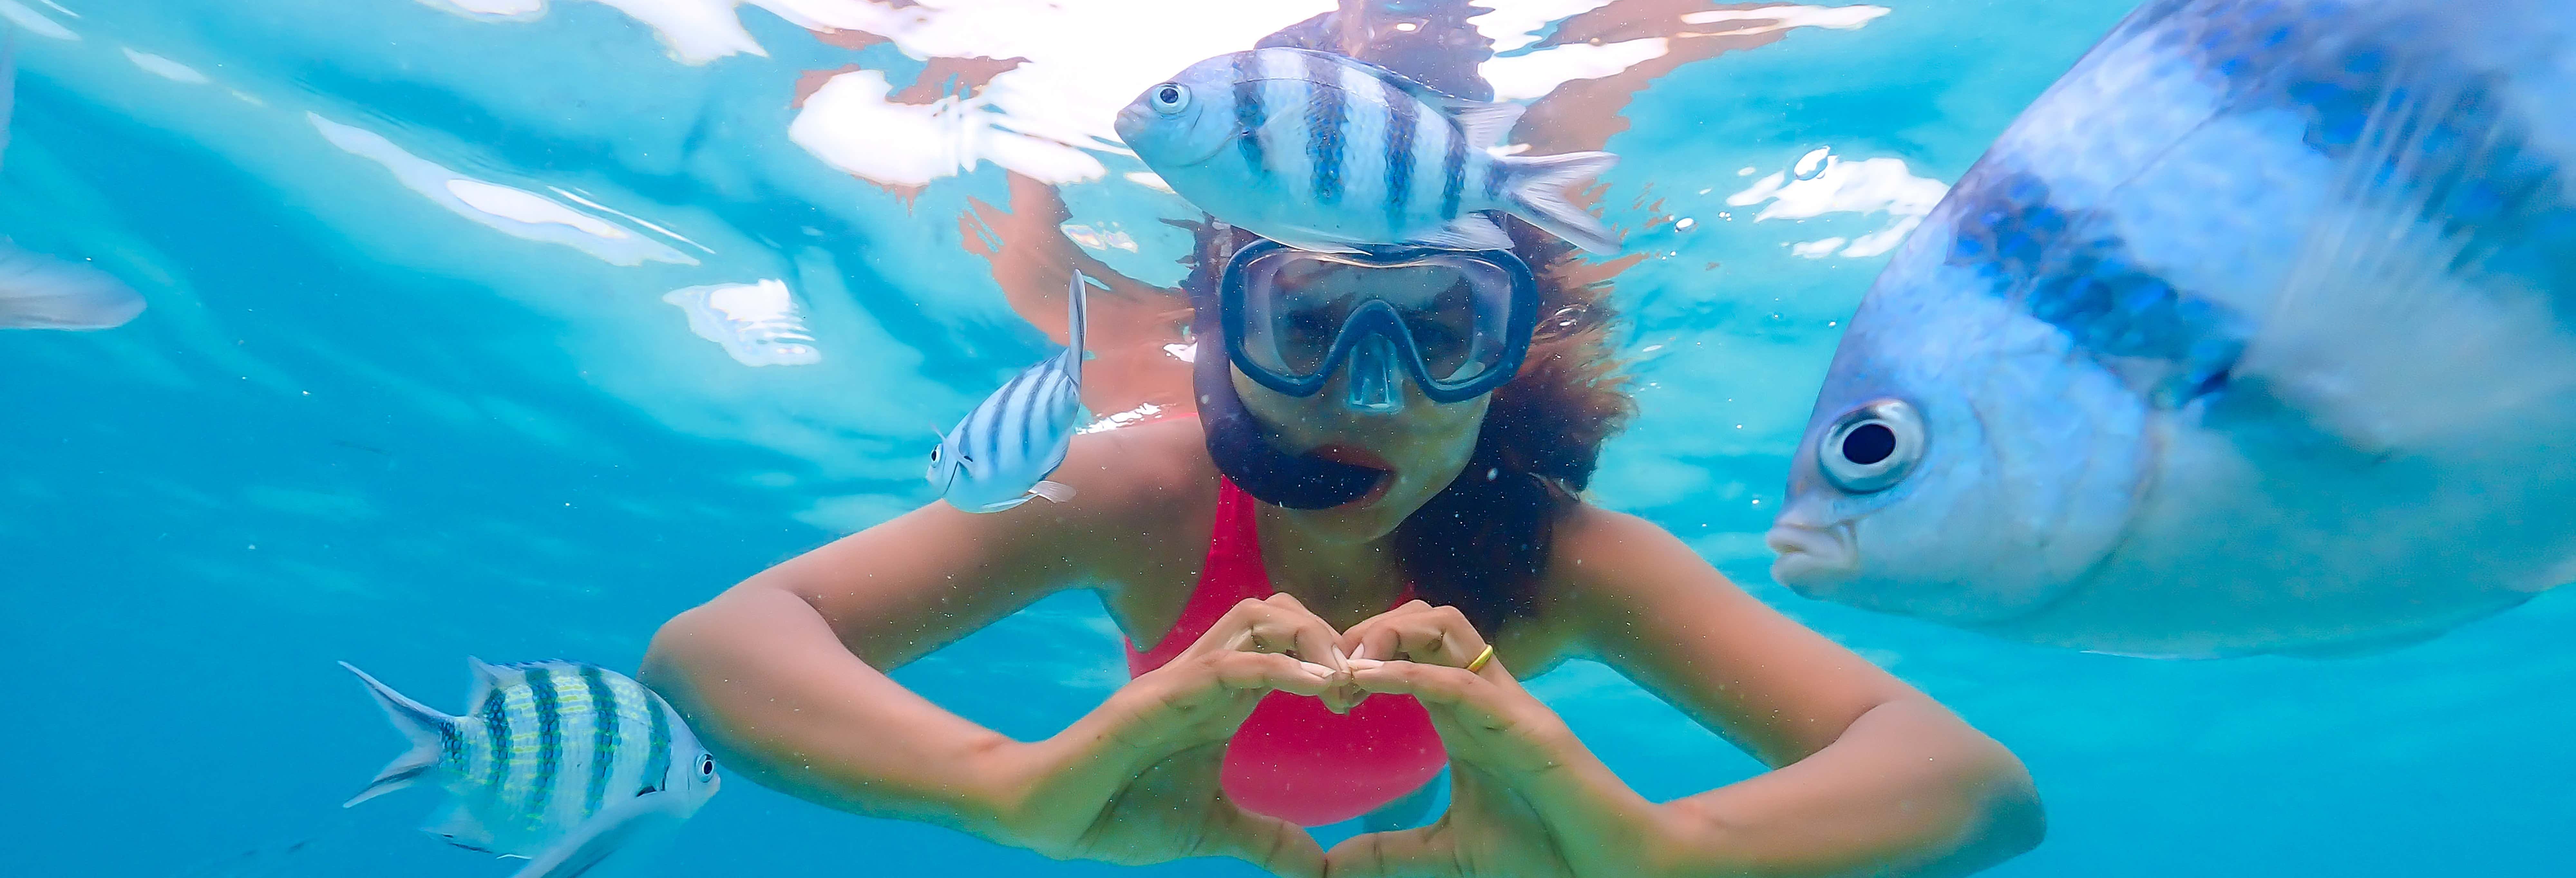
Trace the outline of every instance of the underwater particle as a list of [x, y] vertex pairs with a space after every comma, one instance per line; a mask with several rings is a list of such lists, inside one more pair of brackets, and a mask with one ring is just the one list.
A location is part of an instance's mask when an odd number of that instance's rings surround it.
[[809, 365], [822, 359], [790, 290], [782, 280], [765, 279], [752, 284], [726, 284], [686, 287], [666, 293], [663, 300], [685, 311], [692, 333], [721, 345], [734, 360], [748, 366]]
[[1694, 218], [1685, 217], [1675, 221], [1674, 228], [1678, 231], [1686, 231], [1695, 226], [1696, 222]]

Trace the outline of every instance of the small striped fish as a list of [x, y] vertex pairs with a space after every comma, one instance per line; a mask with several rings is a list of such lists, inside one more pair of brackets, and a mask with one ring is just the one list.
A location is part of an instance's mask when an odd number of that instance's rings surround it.
[[1566, 200], [1563, 189], [1610, 168], [1617, 156], [1599, 151], [1522, 158], [1490, 153], [1523, 113], [1519, 104], [1478, 102], [1447, 95], [1380, 67], [1340, 55], [1290, 48], [1265, 48], [1207, 58], [1146, 91], [1120, 113], [1115, 128], [1126, 144], [1176, 192], [1218, 219], [1293, 247], [1334, 253], [1410, 246], [1468, 250], [1509, 249], [1510, 241], [1489, 211], [1507, 212], [1595, 253], [1616, 253], [1619, 246], [1599, 220]]
[[450, 803], [423, 828], [461, 847], [533, 860], [516, 878], [567, 878], [587, 872], [630, 840], [688, 819], [720, 787], [712, 757], [663, 698], [626, 676], [588, 664], [556, 661], [497, 666], [469, 659], [475, 678], [467, 716], [451, 717], [411, 700], [344, 661], [413, 744], [344, 807], [426, 781], [451, 793]]
[[989, 396], [945, 435], [932, 453], [926, 477], [950, 505], [967, 512], [986, 513], [1011, 509], [1036, 496], [1063, 503], [1075, 496], [1073, 487], [1044, 479], [1062, 463], [1080, 423], [1081, 362], [1085, 354], [1085, 284], [1094, 282], [1076, 271], [1070, 283], [1068, 349], [1027, 368]]

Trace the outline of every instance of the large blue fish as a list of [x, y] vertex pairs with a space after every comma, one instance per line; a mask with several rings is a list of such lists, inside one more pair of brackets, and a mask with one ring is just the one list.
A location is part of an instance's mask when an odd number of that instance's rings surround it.
[[2576, 4], [2558, 0], [2158, 0], [2134, 12], [2019, 118], [1915, 232], [1869, 291], [1842, 340], [1792, 468], [1789, 499], [1770, 536], [1776, 578], [1805, 595], [2050, 644], [2126, 654], [2191, 657], [2263, 652], [2330, 654], [2401, 645], [2505, 609], [2576, 575], [2576, 197]]
[[[145, 309], [145, 301], [130, 288], [107, 273], [83, 263], [68, 261], [25, 250], [0, 237], [0, 329], [19, 328], [81, 330], [115, 328], [132, 320]], [[0, 153], [5, 153], [14, 105], [15, 65], [12, 39], [5, 29], [0, 29]]]
[[1054, 502], [1067, 502], [1076, 494], [1072, 487], [1045, 479], [1063, 462], [1080, 422], [1081, 364], [1085, 356], [1087, 278], [1076, 271], [1070, 281], [1068, 349], [1028, 367], [995, 391], [941, 438], [931, 454], [925, 477], [949, 504], [966, 512], [987, 513], [1011, 509], [1039, 496]]
[[1513, 214], [1595, 253], [1616, 253], [1619, 245], [1599, 220], [1567, 200], [1563, 190], [1616, 164], [1612, 153], [1585, 152], [1540, 156], [1499, 156], [1492, 153], [1524, 111], [1516, 104], [1467, 100], [1439, 92], [1384, 68], [1330, 53], [1277, 46], [1208, 58], [1140, 94], [1115, 120], [1120, 138], [1173, 190], [1218, 219], [1300, 249], [1337, 252], [1418, 246], [1469, 250], [1510, 249], [1511, 242], [1489, 211]]

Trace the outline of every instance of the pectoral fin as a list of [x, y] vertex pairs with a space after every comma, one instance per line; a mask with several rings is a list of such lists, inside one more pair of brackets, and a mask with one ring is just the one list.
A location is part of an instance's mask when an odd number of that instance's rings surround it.
[[1077, 492], [1072, 486], [1042, 479], [1030, 488], [1030, 494], [1057, 503], [1064, 503], [1073, 499]]
[[1512, 246], [1511, 240], [1494, 218], [1480, 213], [1465, 216], [1426, 236], [1419, 243], [1435, 248], [1463, 250], [1509, 250]]

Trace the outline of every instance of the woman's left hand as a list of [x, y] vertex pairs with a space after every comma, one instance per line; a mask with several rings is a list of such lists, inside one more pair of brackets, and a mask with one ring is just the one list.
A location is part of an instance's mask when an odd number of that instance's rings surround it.
[[1521, 687], [1498, 658], [1466, 670], [1489, 645], [1455, 608], [1414, 601], [1349, 629], [1340, 640], [1354, 684], [1365, 693], [1411, 694], [1425, 706], [1448, 751], [1452, 779], [1451, 804], [1440, 820], [1423, 828], [1359, 835], [1336, 846], [1327, 855], [1330, 878], [1379, 878], [1383, 876], [1530, 876], [1534, 878], [1628, 878], [1653, 874], [1663, 810], [1634, 793], [1583, 746], [1556, 714]]

